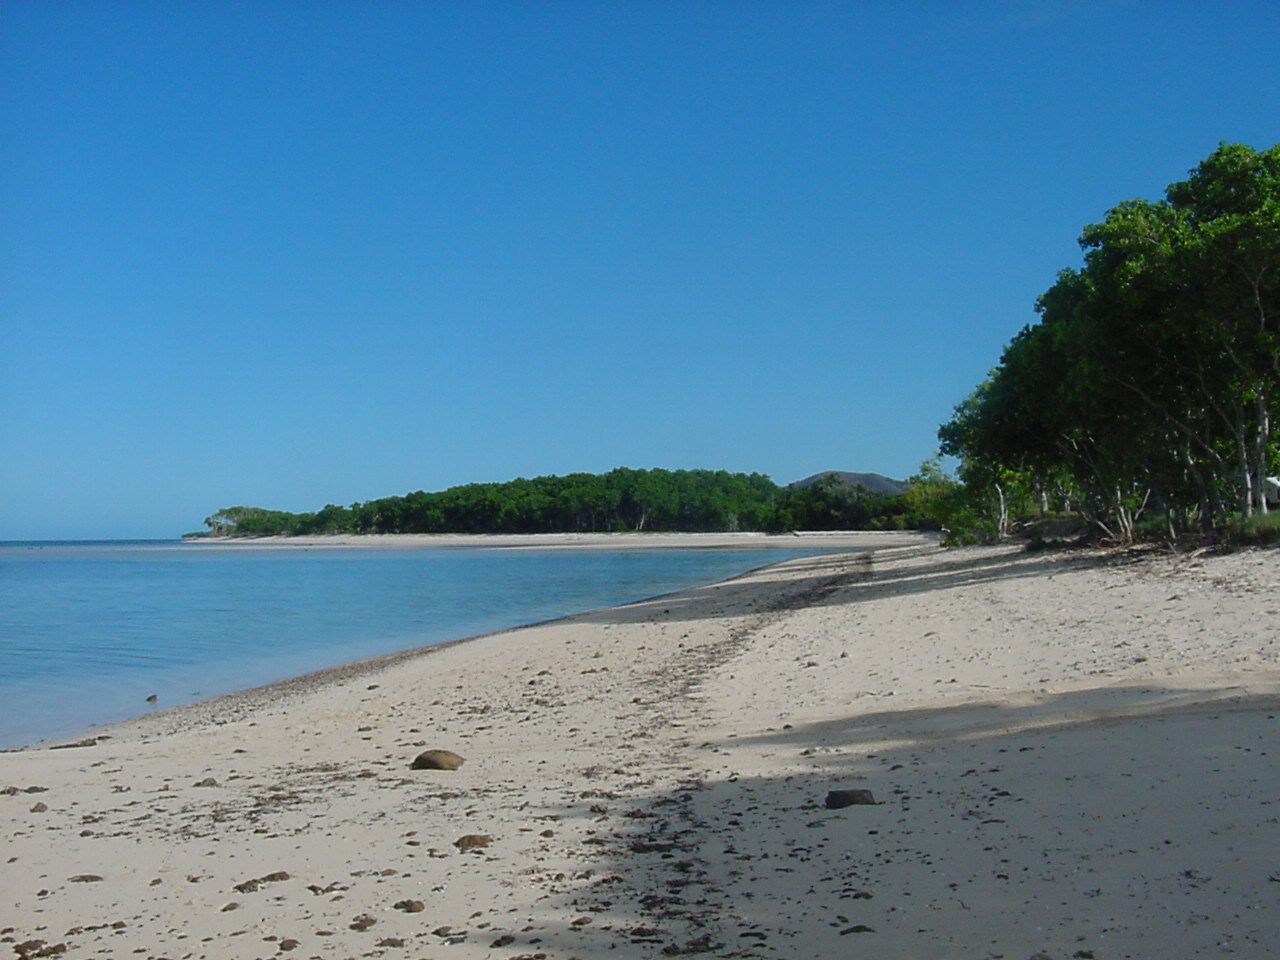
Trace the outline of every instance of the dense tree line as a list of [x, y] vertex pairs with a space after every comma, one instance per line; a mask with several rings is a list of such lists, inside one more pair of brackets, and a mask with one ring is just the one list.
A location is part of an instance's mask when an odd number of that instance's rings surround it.
[[781, 488], [765, 475], [703, 470], [643, 470], [619, 468], [602, 475], [581, 473], [458, 486], [439, 492], [416, 492], [344, 506], [328, 505], [316, 512], [296, 513], [241, 506], [222, 509], [204, 520], [211, 536], [265, 536], [352, 533], [513, 533], [667, 531], [781, 531], [793, 529], [858, 529], [906, 526], [901, 499], [827, 477], [804, 489]]
[[1280, 145], [1258, 153], [1247, 146], [1223, 144], [1157, 201], [1134, 200], [1122, 203], [1082, 233], [1083, 267], [1064, 270], [1037, 302], [1039, 322], [1022, 330], [1005, 349], [998, 366], [939, 430], [942, 452], [959, 457], [963, 496], [932, 475], [933, 492], [955, 516], [980, 517], [999, 534], [1019, 511], [1076, 510], [1107, 537], [1132, 540], [1139, 523], [1158, 524], [1174, 537], [1191, 529], [1213, 532], [1234, 519], [1264, 513], [1280, 456], [1274, 420], [1280, 397]]

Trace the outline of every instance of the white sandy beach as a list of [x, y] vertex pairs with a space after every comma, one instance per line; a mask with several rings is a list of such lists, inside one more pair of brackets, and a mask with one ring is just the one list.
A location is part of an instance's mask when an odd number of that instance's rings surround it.
[[[788, 561], [715, 586], [377, 661], [112, 727], [97, 745], [0, 754], [6, 860], [0, 879], [0, 955], [167, 958], [566, 958], [692, 956], [759, 958], [1272, 958], [1280, 941], [1280, 582], [1275, 551], [1176, 557], [1022, 553], [1011, 547], [943, 550], [917, 537], [848, 539], [849, 554]], [[415, 755], [436, 747], [467, 758], [458, 771], [410, 770]], [[829, 790], [868, 789], [876, 803], [826, 809]]]
[[714, 533], [557, 533], [535, 534], [344, 534], [268, 537], [192, 538], [184, 543], [203, 548], [237, 549], [273, 547], [283, 549], [330, 547], [353, 547], [410, 549], [460, 547], [515, 548], [633, 549], [648, 548], [693, 548], [872, 549], [922, 540], [919, 534], [894, 531], [887, 532], [798, 531], [776, 534], [753, 532]]

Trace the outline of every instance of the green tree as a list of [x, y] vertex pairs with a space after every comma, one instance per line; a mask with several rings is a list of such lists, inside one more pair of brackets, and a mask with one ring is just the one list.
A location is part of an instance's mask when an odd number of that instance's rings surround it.
[[1223, 523], [1232, 507], [1244, 515], [1266, 510], [1265, 477], [1276, 468], [1278, 451], [1273, 425], [1280, 389], [1280, 146], [1261, 152], [1225, 143], [1158, 201], [1134, 200], [1120, 204], [1083, 232], [1084, 265], [1064, 272], [1037, 302], [1040, 322], [1023, 330], [1006, 349], [997, 368], [940, 430], [943, 450], [960, 458], [962, 480], [995, 489], [1001, 501], [1011, 479], [1044, 493], [1056, 483], [1106, 535], [1128, 540], [1142, 511], [1154, 502], [1164, 511], [1172, 530], [1187, 527], [1195, 516], [1207, 530]]

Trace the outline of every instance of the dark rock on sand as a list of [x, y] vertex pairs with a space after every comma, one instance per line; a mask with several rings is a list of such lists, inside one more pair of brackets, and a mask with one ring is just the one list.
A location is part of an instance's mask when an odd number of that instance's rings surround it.
[[50, 745], [49, 750], [57, 750], [81, 748], [96, 746], [102, 740], [111, 739], [107, 736], [88, 738], [80, 741], [69, 743]]
[[449, 750], [433, 749], [419, 754], [412, 763], [411, 768], [417, 770], [457, 770], [465, 761], [463, 757]]
[[15, 945], [13, 948], [16, 954], [23, 960], [35, 960], [35, 958], [41, 958], [59, 956], [66, 952], [67, 948], [65, 943], [49, 945], [43, 940], [30, 940]]
[[876, 801], [871, 791], [866, 789], [852, 789], [848, 790], [833, 790], [828, 793], [825, 800], [825, 806], [829, 809], [838, 809], [853, 805], [875, 805]]
[[233, 891], [241, 893], [251, 893], [257, 891], [263, 884], [284, 881], [290, 879], [290, 875], [285, 871], [277, 871], [261, 877], [248, 880], [233, 886]]
[[703, 934], [702, 936], [686, 941], [684, 945], [670, 944], [662, 949], [664, 955], [672, 956], [705, 953], [716, 949], [723, 945], [714, 942], [709, 934]]

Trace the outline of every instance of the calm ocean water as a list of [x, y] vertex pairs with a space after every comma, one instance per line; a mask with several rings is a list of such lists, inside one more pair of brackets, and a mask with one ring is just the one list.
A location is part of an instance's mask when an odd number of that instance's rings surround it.
[[0, 543], [0, 748], [79, 733], [90, 726], [146, 713], [148, 696], [156, 694], [161, 708], [254, 686], [350, 661], [630, 601], [724, 578], [764, 564], [823, 551], [772, 548], [595, 550], [460, 548], [434, 549], [305, 548], [287, 549], [226, 548], [152, 541], [112, 543]]

